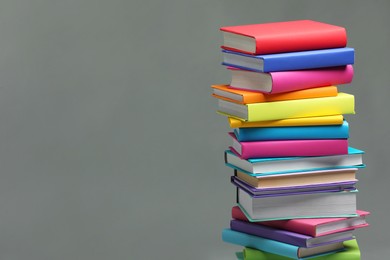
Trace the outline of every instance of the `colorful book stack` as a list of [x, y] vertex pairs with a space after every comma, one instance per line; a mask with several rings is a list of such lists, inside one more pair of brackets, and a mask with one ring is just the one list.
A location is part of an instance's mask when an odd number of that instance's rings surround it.
[[309, 20], [294, 21], [223, 27], [224, 43], [222, 47], [223, 63], [231, 73], [232, 79], [230, 85], [212, 85], [212, 96], [218, 99], [218, 113], [227, 116], [229, 124], [233, 131], [229, 133], [233, 142], [225, 154], [225, 162], [234, 172], [231, 181], [237, 192], [236, 205], [232, 209], [232, 218], [229, 229], [222, 230], [223, 241], [243, 246], [244, 250], [236, 255], [243, 259], [344, 259], [360, 259], [360, 252], [352, 230], [367, 226], [366, 217], [370, 213], [356, 208], [356, 172], [365, 166], [362, 161], [363, 152], [348, 145], [349, 125], [342, 115], [354, 113], [354, 95], [338, 92], [338, 85], [350, 83], [353, 77], [354, 49], [347, 47], [346, 28]]

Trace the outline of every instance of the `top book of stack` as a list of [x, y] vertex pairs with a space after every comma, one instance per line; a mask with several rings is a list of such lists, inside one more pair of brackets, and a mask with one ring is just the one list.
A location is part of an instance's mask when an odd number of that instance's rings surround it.
[[323, 49], [338, 48], [346, 47], [347, 43], [347, 36], [345, 28], [338, 26], [310, 20], [296, 20], [298, 21], [277, 22], [271, 23], [244, 25], [223, 27], [219, 29], [223, 32], [224, 40], [223, 49], [250, 54], [266, 54], [292, 52]]

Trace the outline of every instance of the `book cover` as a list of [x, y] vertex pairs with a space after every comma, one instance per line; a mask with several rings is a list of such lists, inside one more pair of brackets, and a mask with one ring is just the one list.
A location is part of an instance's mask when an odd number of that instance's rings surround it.
[[323, 68], [330, 67], [343, 66], [354, 63], [354, 49], [346, 47], [344, 48], [337, 48], [317, 50], [295, 52], [260, 55], [250, 55], [242, 53], [223, 50], [223, 65], [231, 67], [259, 72], [267, 72], [284, 71]]
[[232, 230], [233, 229], [224, 229], [222, 232], [222, 240], [226, 242], [246, 247], [250, 247], [256, 249], [280, 255], [294, 259], [301, 259], [304, 257], [314, 256], [338, 251], [342, 250], [344, 247], [342, 242], [329, 245], [319, 246], [315, 247], [314, 249], [301, 247], [277, 241], [256, 236]]
[[[308, 258], [311, 260], [360, 260], [360, 250], [356, 239], [343, 242], [344, 250], [330, 254], [314, 257]], [[241, 252], [237, 253], [238, 259], [251, 260], [291, 260], [291, 258], [277, 254], [270, 253], [265, 251], [255, 249], [253, 248], [247, 247]]]
[[242, 105], [222, 100], [218, 100], [218, 110], [228, 116], [238, 118], [244, 121], [254, 122], [255, 121], [264, 121], [294, 118], [312, 117], [345, 114], [355, 114], [354, 101], [354, 95], [344, 93], [340, 93], [335, 97], [329, 97], [294, 100], [279, 101], [258, 103]]
[[348, 154], [344, 155], [317, 156], [311, 157], [285, 157], [263, 158], [243, 159], [231, 151], [227, 149], [224, 154], [225, 162], [226, 165], [232, 168], [246, 173], [251, 176], [261, 176], [277, 174], [290, 173], [301, 171], [308, 171], [332, 169], [355, 168], [365, 168], [362, 158], [364, 151], [352, 147], [348, 147]]
[[[219, 28], [224, 34], [224, 43], [222, 48], [227, 49], [254, 54], [261, 54], [289, 52], [318, 49], [323, 49], [345, 47], [347, 43], [347, 37], [345, 28], [338, 26], [310, 20], [298, 20], [294, 21], [274, 22], [269, 23], [228, 26]], [[242, 46], [239, 41], [237, 45], [230, 40], [229, 36], [233, 36], [233, 40], [237, 38], [249, 41], [249, 46]]]
[[256, 158], [287, 157], [298, 156], [317, 156], [340, 155], [348, 154], [348, 139], [323, 139], [301, 140], [287, 140], [265, 141], [239, 142], [234, 135], [235, 134], [229, 133], [233, 140], [233, 144], [229, 149], [243, 159]]
[[230, 224], [230, 228], [236, 231], [252, 235], [274, 240], [285, 243], [293, 245], [300, 247], [312, 247], [329, 244], [340, 242], [353, 239], [352, 232], [343, 232], [335, 235], [331, 235], [326, 237], [321, 237], [322, 240], [306, 235], [284, 230], [270, 227], [253, 223], [237, 220], [231, 220]]
[[331, 115], [329, 116], [311, 117], [301, 118], [281, 119], [277, 120], [263, 121], [257, 121], [251, 122], [243, 121], [239, 119], [228, 117], [228, 121], [230, 128], [240, 128], [263, 127], [271, 127], [294, 126], [306, 126], [329, 125], [339, 125], [343, 123], [344, 117], [341, 115]]
[[311, 98], [328, 97], [337, 96], [338, 91], [336, 86], [329, 86], [314, 88], [306, 89], [283, 93], [277, 94], [268, 94], [257, 92], [238, 89], [232, 88], [227, 85], [212, 85], [213, 91], [212, 96], [218, 99], [244, 104], [264, 102], [301, 99]]
[[238, 141], [242, 142], [249, 141], [281, 140], [287, 140], [310, 139], [345, 139], [349, 138], [349, 126], [346, 120], [340, 125], [333, 125], [311, 126], [295, 126], [289, 127], [247, 128], [238, 128], [234, 129], [234, 133]]
[[[361, 210], [356, 211], [357, 216], [347, 218], [347, 217], [319, 218], [308, 218], [283, 220], [279, 220], [259, 222], [251, 222], [254, 223], [264, 225], [271, 227], [290, 231], [310, 236], [315, 237], [326, 235], [349, 230], [352, 230], [369, 226], [369, 224], [365, 221], [365, 217], [371, 213]], [[239, 206], [233, 206], [231, 212], [232, 218], [235, 219], [250, 222], [250, 221]], [[317, 227], [328, 225], [330, 224], [342, 224], [340, 225], [333, 225], [326, 230], [321, 233], [317, 231]]]
[[231, 80], [230, 87], [240, 89], [255, 91], [271, 94], [274, 94], [287, 92], [316, 87], [335, 85], [347, 84], [352, 82], [354, 73], [353, 66], [351, 65], [326, 68], [301, 70], [266, 72], [257, 72], [230, 67], [226, 68], [231, 71]]

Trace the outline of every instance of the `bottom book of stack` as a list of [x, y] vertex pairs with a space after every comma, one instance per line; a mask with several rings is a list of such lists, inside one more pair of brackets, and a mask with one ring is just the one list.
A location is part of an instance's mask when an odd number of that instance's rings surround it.
[[[310, 258], [312, 260], [361, 260], [359, 247], [356, 239], [343, 242], [344, 250], [337, 252], [333, 254], [324, 255]], [[241, 252], [236, 252], [237, 259], [244, 260], [289, 260], [292, 259], [281, 255], [275, 254], [260, 250], [254, 249], [249, 247], [245, 247]]]

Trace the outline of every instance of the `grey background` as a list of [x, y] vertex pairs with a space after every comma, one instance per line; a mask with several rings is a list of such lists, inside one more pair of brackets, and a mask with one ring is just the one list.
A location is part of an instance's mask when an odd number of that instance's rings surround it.
[[94, 259], [234, 259], [233, 253], [241, 247], [223, 243], [220, 237], [221, 230], [229, 225], [230, 210], [234, 203], [234, 190], [229, 181], [231, 170], [223, 165], [223, 152], [230, 143], [226, 119], [215, 113], [216, 103], [210, 96], [210, 84], [229, 83], [230, 76], [220, 64], [221, 26], [298, 19], [313, 19], [347, 27], [350, 46], [357, 50], [354, 83], [339, 88], [344, 91], [355, 95], [357, 115], [347, 117], [351, 127], [351, 145], [367, 151], [364, 160], [368, 167], [359, 172], [358, 208], [371, 211], [370, 228], [356, 232], [364, 259], [387, 259], [389, 254], [388, 196], [389, 94], [390, 1], [267, 1], [167, 0], [163, 1], [87, 0], [1, 0], [0, 8], [0, 259]]

